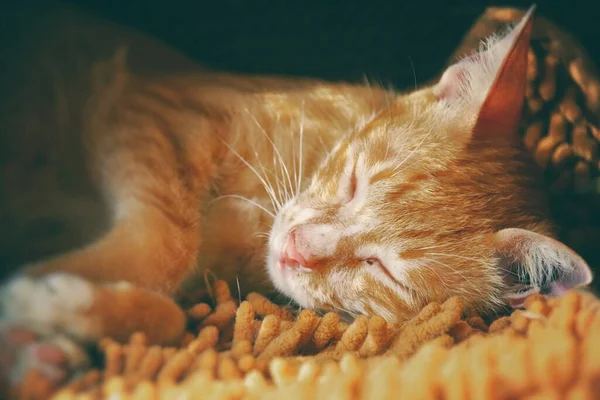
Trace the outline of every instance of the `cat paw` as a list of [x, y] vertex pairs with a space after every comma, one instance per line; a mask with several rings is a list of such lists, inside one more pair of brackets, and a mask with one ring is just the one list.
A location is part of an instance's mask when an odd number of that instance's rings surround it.
[[77, 339], [85, 341], [95, 338], [98, 330], [88, 312], [94, 303], [94, 286], [85, 280], [74, 275], [65, 273], [52, 273], [39, 278], [34, 278], [26, 276], [19, 276], [11, 280], [0, 289], [0, 321], [16, 326], [21, 326], [41, 336], [48, 336], [60, 333], [65, 333]]
[[35, 370], [55, 385], [59, 384], [65, 380], [70, 373], [90, 366], [89, 357], [82, 347], [66, 336], [56, 335], [49, 337], [40, 337], [26, 328], [0, 322], [0, 352], [3, 356], [0, 362], [0, 380], [4, 382], [7, 387], [18, 388], [23, 382], [29, 372]]
[[6, 381], [10, 387], [18, 387], [30, 370], [36, 370], [51, 382], [58, 384], [73, 372], [89, 366], [89, 358], [81, 345], [98, 337], [99, 329], [89, 312], [94, 303], [95, 288], [92, 284], [74, 275], [63, 273], [54, 273], [38, 278], [22, 275], [10, 280], [0, 288], [0, 351], [2, 355], [0, 363], [0, 381]]

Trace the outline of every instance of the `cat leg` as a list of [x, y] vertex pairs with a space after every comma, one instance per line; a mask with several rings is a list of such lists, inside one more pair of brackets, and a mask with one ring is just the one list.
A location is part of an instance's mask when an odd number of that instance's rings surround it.
[[[105, 167], [104, 187], [107, 191], [106, 198], [113, 198], [114, 224], [110, 231], [94, 243], [81, 249], [26, 267], [21, 274], [8, 281], [0, 290], [0, 321], [14, 328], [24, 329], [36, 335], [35, 343], [40, 344], [57, 335], [63, 335], [79, 348], [108, 335], [124, 341], [134, 331], [144, 331], [152, 344], [172, 344], [177, 342], [185, 329], [185, 315], [170, 297], [194, 269], [200, 243], [200, 199], [211, 175], [209, 170], [188, 168], [198, 172], [195, 178], [181, 178], [178, 165], [164, 162], [170, 157], [157, 152], [155, 162], [150, 162], [153, 152], [142, 148], [144, 143], [157, 143], [140, 138], [136, 148], [145, 159], [139, 160], [134, 151], [122, 151], [118, 157], [112, 154], [109, 167]], [[43, 354], [52, 353], [48, 351], [21, 351], [8, 369], [22, 371], [45, 364]], [[65, 345], [52, 347], [70, 360], [76, 357], [76, 352], [69, 352]], [[23, 374], [17, 373], [12, 382], [18, 384]]]
[[[52, 379], [61, 379], [75, 368], [85, 366], [83, 362], [76, 362], [81, 356], [81, 349], [106, 335], [124, 341], [135, 331], [145, 332], [151, 343], [169, 345], [176, 343], [184, 332], [186, 319], [183, 312], [170, 297], [193, 269], [199, 241], [198, 233], [184, 231], [175, 227], [159, 214], [149, 210], [139, 224], [129, 221], [113, 229], [108, 235], [86, 248], [28, 267], [23, 273], [8, 281], [0, 291], [0, 320], [10, 327], [24, 329], [36, 335], [35, 342], [19, 351], [9, 373], [13, 384], [18, 384], [29, 368], [38, 368]], [[56, 357], [43, 357], [51, 352], [60, 353], [68, 362], [55, 363]], [[59, 342], [49, 340], [58, 335], [64, 338]], [[0, 340], [11, 342], [5, 334]], [[41, 347], [46, 351], [32, 350]]]
[[135, 331], [144, 331], [152, 344], [175, 345], [184, 333], [186, 316], [171, 298], [154, 291], [135, 287], [128, 283], [106, 284], [94, 284], [73, 274], [55, 272], [38, 278], [23, 276], [16, 278], [2, 294], [1, 303], [10, 307], [3, 307], [2, 324], [0, 328], [0, 351], [5, 365], [0, 365], [0, 376], [8, 380], [8, 386], [17, 387], [30, 369], [36, 369], [57, 384], [74, 372], [89, 367], [90, 363], [85, 348], [101, 338], [107, 336], [123, 342]]
[[[200, 243], [199, 225], [193, 222], [184, 227], [179, 226], [156, 210], [148, 207], [137, 216], [121, 222], [106, 235], [87, 247], [27, 266], [22, 271], [22, 276], [39, 277], [55, 272], [59, 272], [73, 274], [95, 283], [116, 283], [124, 281], [138, 287], [152, 290], [169, 295], [175, 292], [179, 286], [193, 271]], [[193, 218], [199, 220], [199, 212]]]
[[0, 366], [0, 396], [8, 396], [3, 390], [14, 392], [30, 370], [35, 369], [52, 381], [58, 383], [64, 380], [69, 372], [83, 370], [91, 365], [88, 355], [83, 348], [79, 346], [68, 336], [59, 334], [46, 337], [37, 336], [28, 330], [8, 325], [0, 325]]
[[[87, 247], [28, 267], [21, 274], [10, 280], [0, 290], [0, 307], [3, 321], [12, 320], [28, 326], [37, 333], [44, 335], [67, 330], [81, 342], [91, 341], [107, 335], [124, 337], [136, 330], [152, 332], [156, 309], [166, 308], [171, 310], [162, 321], [167, 322], [171, 313], [182, 328], [181, 319], [176, 312], [177, 308], [169, 297], [191, 273], [194, 267], [199, 245], [199, 230], [196, 224], [183, 227], [153, 208], [140, 206], [141, 214], [139, 218], [131, 217], [119, 223], [104, 237]], [[175, 339], [170, 335], [154, 338], [157, 343], [166, 343]], [[136, 309], [129, 304], [136, 304], [140, 318], [135, 318]]]
[[172, 345], [177, 343], [185, 329], [185, 315], [176, 303], [169, 297], [154, 291], [136, 287], [125, 282], [114, 284], [95, 284], [76, 275], [57, 272], [37, 278], [22, 276], [14, 279], [1, 294], [2, 311], [2, 324], [25, 328], [31, 332], [41, 336], [51, 336], [57, 334], [64, 334], [83, 344], [89, 344], [108, 336], [124, 342], [135, 331], [144, 331], [152, 344]]

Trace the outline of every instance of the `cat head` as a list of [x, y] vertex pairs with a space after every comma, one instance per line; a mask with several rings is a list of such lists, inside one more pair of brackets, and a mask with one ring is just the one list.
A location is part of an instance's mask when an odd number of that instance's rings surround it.
[[342, 138], [318, 168], [307, 188], [278, 212], [269, 240], [268, 271], [277, 288], [304, 307], [346, 312], [350, 314], [377, 314], [391, 321], [412, 315], [430, 301], [441, 301], [459, 294], [469, 308], [484, 312], [506, 305], [519, 307], [528, 294], [538, 292], [557, 296], [570, 288], [588, 284], [592, 277], [588, 265], [571, 249], [551, 237], [552, 227], [547, 216], [543, 193], [533, 164], [519, 144], [518, 127], [525, 93], [527, 57], [532, 26], [531, 11], [506, 35], [489, 39], [479, 52], [450, 66], [436, 85], [396, 98], [391, 105], [363, 127]]

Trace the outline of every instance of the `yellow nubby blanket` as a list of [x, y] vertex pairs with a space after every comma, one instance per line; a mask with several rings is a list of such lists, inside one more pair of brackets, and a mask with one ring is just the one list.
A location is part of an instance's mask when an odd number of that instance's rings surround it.
[[[464, 315], [460, 298], [452, 298], [441, 304], [431, 303], [410, 321], [391, 325], [378, 317], [359, 317], [351, 324], [343, 323], [334, 312], [320, 316], [309, 310], [292, 312], [274, 304], [259, 294], [250, 294], [239, 306], [224, 282], [218, 281], [214, 287], [215, 307], [201, 302], [188, 308], [191, 329], [177, 348], [147, 346], [144, 335], [134, 334], [126, 345], [105, 338], [98, 346], [104, 357], [104, 368], [92, 370], [55, 392], [54, 399], [264, 399], [335, 399], [473, 399], [556, 398], [589, 399], [600, 397], [600, 300], [588, 293], [573, 291], [561, 298], [547, 299], [536, 294], [527, 300], [525, 309], [497, 319], [487, 326], [480, 317]], [[23, 398], [38, 398], [51, 388], [33, 371], [23, 386]]]

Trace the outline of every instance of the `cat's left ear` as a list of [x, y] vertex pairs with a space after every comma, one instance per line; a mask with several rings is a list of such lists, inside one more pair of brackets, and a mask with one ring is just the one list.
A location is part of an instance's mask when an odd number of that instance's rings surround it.
[[577, 253], [562, 243], [547, 236], [527, 230], [514, 228], [510, 228], [498, 231], [494, 237], [496, 252], [499, 262], [498, 267], [504, 277], [508, 290], [504, 295], [507, 304], [515, 308], [521, 307], [525, 299], [533, 293], [540, 293], [550, 296], [560, 296], [570, 289], [587, 285], [592, 281], [592, 274], [589, 266]]
[[494, 138], [508, 138], [512, 140], [518, 138], [518, 128], [525, 95], [527, 67], [527, 59], [530, 43], [535, 6], [532, 6], [522, 19], [507, 35], [500, 39], [490, 38], [482, 51], [461, 60], [449, 67], [433, 90], [434, 94], [440, 101], [444, 101], [450, 106], [460, 107], [461, 111], [475, 118], [473, 135]]

